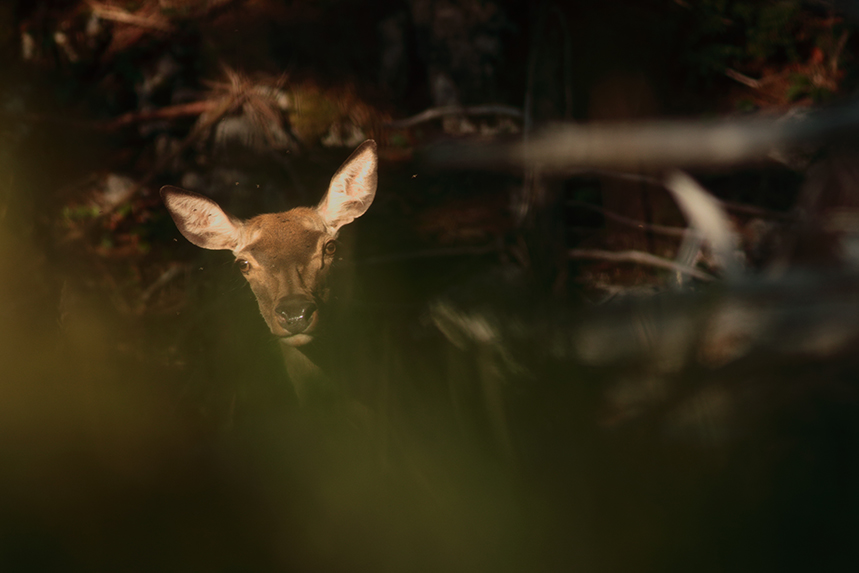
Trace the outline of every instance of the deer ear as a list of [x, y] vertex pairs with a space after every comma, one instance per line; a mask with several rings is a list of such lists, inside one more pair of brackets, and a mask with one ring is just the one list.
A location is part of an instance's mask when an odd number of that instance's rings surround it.
[[214, 250], [236, 250], [240, 243], [242, 232], [242, 222], [224, 212], [216, 202], [202, 195], [172, 186], [163, 186], [160, 192], [166, 206], [179, 230], [185, 238], [198, 247]]
[[378, 163], [376, 142], [368, 139], [356, 149], [333, 176], [328, 190], [325, 196], [317, 207], [317, 211], [334, 234], [342, 227], [365, 213], [373, 201], [377, 186], [377, 177]]

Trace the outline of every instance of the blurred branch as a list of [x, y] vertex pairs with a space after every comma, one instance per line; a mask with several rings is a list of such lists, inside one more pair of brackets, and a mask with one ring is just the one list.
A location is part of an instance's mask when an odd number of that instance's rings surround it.
[[849, 37], [849, 31], [845, 29], [840, 36], [835, 49], [830, 59], [831, 72], [837, 72], [839, 67], [839, 62], [845, 46]]
[[96, 124], [96, 128], [109, 131], [148, 121], [169, 120], [185, 117], [195, 117], [214, 109], [219, 105], [219, 101], [209, 100], [202, 100], [183, 104], [173, 105], [151, 110], [127, 113], [108, 121]]
[[719, 265], [729, 277], [736, 277], [742, 272], [733, 254], [740, 242], [736, 232], [732, 229], [730, 221], [719, 201], [688, 175], [680, 171], [674, 171], [667, 177], [665, 185], [689, 223], [690, 227], [701, 234]]
[[188, 265], [175, 264], [170, 266], [148, 287], [141, 294], [138, 306], [140, 314], [145, 310], [153, 294], [167, 285], [188, 270]]
[[794, 220], [796, 218], [794, 214], [787, 212], [781, 212], [745, 204], [730, 201], [720, 200], [722, 207], [728, 211], [745, 214], [750, 216], [768, 219], [774, 219], [784, 221]]
[[711, 281], [716, 280], [714, 276], [689, 266], [679, 264], [675, 262], [646, 252], [630, 250], [624, 251], [610, 251], [598, 249], [571, 249], [567, 252], [569, 259], [600, 260], [614, 262], [622, 262], [631, 263], [665, 269], [682, 273], [704, 281]]
[[102, 19], [156, 30], [164, 32], [173, 32], [175, 27], [160, 15], [144, 16], [128, 12], [118, 7], [104, 5], [90, 0], [88, 3], [94, 15]]
[[678, 167], [726, 166], [765, 160], [773, 153], [784, 148], [805, 146], [825, 138], [847, 135], [859, 128], [859, 105], [855, 105], [780, 119], [727, 119], [711, 121], [679, 120], [630, 123], [555, 124], [539, 133], [532, 134], [526, 143], [445, 143], [428, 150], [428, 161], [437, 167], [509, 170], [538, 167], [544, 172], [565, 173], [582, 168], [660, 169]]
[[762, 85], [762, 81], [751, 78], [734, 70], [729, 68], [724, 71], [725, 75], [734, 80], [742, 84], [754, 89], [759, 89]]
[[[87, 3], [95, 16], [104, 20], [170, 33], [176, 31], [177, 27], [171, 22], [169, 17], [164, 15], [163, 9], [151, 4], [143, 7], [138, 12], [134, 13], [115, 6], [103, 4], [94, 0], [88, 0]], [[245, 0], [213, 0], [203, 3], [202, 9], [196, 6], [191, 11], [184, 14], [181, 19], [186, 20], [211, 19]]]
[[36, 124], [47, 124], [62, 125], [79, 129], [103, 131], [113, 131], [149, 121], [170, 120], [186, 117], [197, 117], [214, 109], [218, 106], [219, 102], [212, 100], [201, 100], [188, 103], [169, 106], [152, 110], [129, 112], [109, 120], [99, 121], [89, 121], [76, 119], [68, 117], [35, 113], [12, 113], [0, 110], [0, 119], [11, 121], [19, 121]]
[[467, 115], [471, 116], [488, 115], [496, 115], [505, 116], [521, 120], [523, 116], [522, 111], [516, 107], [498, 104], [500, 105], [458, 106], [447, 106], [428, 109], [411, 117], [386, 123], [385, 127], [400, 129], [411, 127], [423, 123], [444, 117], [454, 115]]

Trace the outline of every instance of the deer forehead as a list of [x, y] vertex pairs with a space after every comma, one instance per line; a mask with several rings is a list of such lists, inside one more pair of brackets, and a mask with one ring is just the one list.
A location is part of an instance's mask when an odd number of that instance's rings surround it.
[[236, 252], [236, 256], [250, 255], [263, 266], [276, 268], [286, 265], [307, 265], [320, 251], [320, 241], [331, 238], [321, 217], [311, 208], [297, 208], [286, 212], [260, 215], [251, 219], [244, 224], [247, 241], [244, 247]]

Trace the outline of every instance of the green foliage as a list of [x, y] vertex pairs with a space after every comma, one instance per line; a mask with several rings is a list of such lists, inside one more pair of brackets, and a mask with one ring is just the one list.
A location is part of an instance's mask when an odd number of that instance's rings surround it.
[[132, 213], [133, 207], [131, 203], [126, 203], [121, 205], [116, 209], [116, 213], [123, 218], [127, 217]]
[[824, 103], [829, 100], [835, 95], [833, 91], [824, 86], [816, 85], [808, 75], [801, 73], [795, 73], [790, 76], [790, 85], [786, 94], [786, 99], [791, 102], [796, 101], [805, 97], [809, 97], [815, 103]]
[[72, 221], [97, 218], [100, 214], [100, 209], [94, 205], [80, 205], [71, 207], [69, 206], [63, 207], [62, 214], [64, 219]]
[[755, 103], [751, 100], [746, 98], [740, 100], [736, 103], [736, 107], [737, 111], [742, 112], [746, 112], [744, 113], [755, 111], [756, 107]]
[[812, 83], [809, 77], [804, 74], [792, 74], [790, 77], [790, 86], [785, 97], [790, 101], [795, 101], [808, 94], [812, 87]]
[[796, 32], [799, 26], [800, 4], [795, 0], [783, 0], [769, 5], [757, 5], [756, 12], [747, 5], [747, 17], [745, 21], [748, 53], [752, 58], [767, 59], [777, 55], [781, 50], [789, 61], [797, 61], [799, 56], [796, 46]]
[[400, 148], [405, 148], [409, 146], [409, 142], [403, 134], [393, 133], [390, 138], [389, 144], [393, 147]]
[[819, 86], [813, 86], [809, 93], [810, 96], [814, 102], [820, 104], [828, 102], [833, 99], [836, 93], [830, 90], [825, 87]]

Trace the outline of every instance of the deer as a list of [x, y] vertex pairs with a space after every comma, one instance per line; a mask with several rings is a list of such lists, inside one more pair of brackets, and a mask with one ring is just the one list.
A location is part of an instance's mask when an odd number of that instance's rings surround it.
[[329, 277], [337, 252], [337, 240], [341, 229], [365, 213], [373, 202], [377, 186], [378, 159], [376, 142], [368, 139], [356, 149], [334, 174], [326, 193], [316, 207], [298, 207], [283, 212], [262, 214], [243, 221], [227, 213], [214, 200], [195, 192], [168, 185], [161, 188], [160, 193], [166, 207], [181, 234], [195, 246], [211, 250], [227, 250], [233, 253], [239, 270], [251, 287], [262, 315], [271, 333], [278, 338], [284, 357], [287, 372], [300, 402], [304, 402], [313, 384], [325, 383], [326, 373], [300, 349], [313, 342], [322, 325], [320, 311], [331, 297]]

